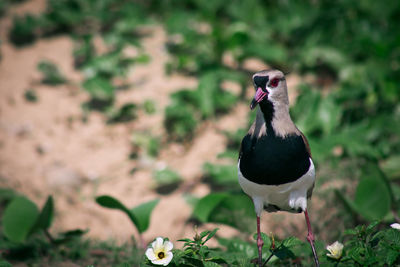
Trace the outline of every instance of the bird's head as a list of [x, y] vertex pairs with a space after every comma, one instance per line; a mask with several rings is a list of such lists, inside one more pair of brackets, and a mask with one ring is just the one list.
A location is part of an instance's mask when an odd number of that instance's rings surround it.
[[253, 76], [253, 84], [256, 91], [254, 98], [250, 104], [250, 108], [253, 109], [260, 103], [267, 101], [274, 103], [283, 103], [288, 104], [288, 98], [286, 82], [285, 78], [284, 73], [278, 70], [265, 70], [257, 72]]

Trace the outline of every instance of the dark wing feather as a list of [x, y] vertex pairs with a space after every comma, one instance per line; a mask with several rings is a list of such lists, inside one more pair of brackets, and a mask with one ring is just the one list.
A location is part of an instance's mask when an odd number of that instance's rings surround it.
[[312, 157], [311, 150], [307, 139], [303, 133], [299, 130], [301, 136], [306, 147], [306, 149], [310, 157], [311, 159]]

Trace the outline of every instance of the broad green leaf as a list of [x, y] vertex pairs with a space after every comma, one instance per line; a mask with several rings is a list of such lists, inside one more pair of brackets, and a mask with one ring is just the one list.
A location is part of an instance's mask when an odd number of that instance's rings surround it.
[[104, 195], [96, 197], [96, 202], [100, 205], [107, 208], [120, 210], [124, 212], [130, 219], [134, 225], [138, 228], [139, 223], [138, 220], [128, 208], [119, 201], [116, 199], [110, 196], [106, 195]]
[[208, 222], [211, 213], [219, 204], [221, 202], [229, 195], [222, 193], [213, 193], [204, 197], [198, 201], [195, 207], [193, 212], [193, 216], [200, 220], [202, 222]]
[[233, 194], [221, 199], [214, 209], [212, 209], [209, 215], [208, 222], [220, 223], [228, 225], [238, 229], [249, 233], [254, 231], [254, 228], [256, 217], [253, 203], [249, 197], [244, 194]]
[[156, 199], [142, 204], [132, 209], [131, 212], [136, 219], [137, 219], [137, 223], [135, 223], [136, 226], [139, 232], [140, 233], [141, 233], [145, 232], [148, 228], [150, 221], [151, 214], [156, 205], [159, 203], [159, 199]]
[[16, 242], [21, 242], [25, 241], [37, 219], [39, 214], [37, 206], [31, 201], [27, 198], [22, 196], [18, 196], [13, 199], [5, 209], [2, 221], [3, 227], [3, 232], [6, 237], [11, 241]]
[[364, 217], [369, 220], [379, 220], [383, 218], [390, 210], [391, 202], [390, 196], [390, 192], [385, 183], [381, 179], [377, 178], [362, 178], [356, 190], [355, 199], [354, 201], [358, 212]]
[[51, 196], [49, 196], [46, 201], [41, 211], [35, 224], [35, 226], [32, 230], [32, 232], [37, 230], [42, 229], [44, 230], [49, 228], [51, 225], [53, 219], [54, 213], [54, 206], [53, 197]]

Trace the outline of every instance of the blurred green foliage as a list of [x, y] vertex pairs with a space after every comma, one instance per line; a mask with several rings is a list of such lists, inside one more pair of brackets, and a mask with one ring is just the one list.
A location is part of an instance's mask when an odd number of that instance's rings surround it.
[[41, 73], [43, 77], [42, 78], [41, 83], [49, 85], [54, 86], [68, 82], [67, 81], [67, 80], [60, 72], [57, 66], [53, 63], [49, 61], [44, 60], [40, 62], [39, 62], [37, 66], [37, 68]]

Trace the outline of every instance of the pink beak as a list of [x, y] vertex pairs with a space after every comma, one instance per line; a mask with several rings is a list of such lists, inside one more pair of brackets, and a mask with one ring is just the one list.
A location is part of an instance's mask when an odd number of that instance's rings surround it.
[[252, 101], [250, 105], [250, 109], [252, 110], [256, 107], [258, 103], [262, 101], [267, 94], [268, 96], [268, 92], [264, 91], [261, 87], [258, 87], [255, 95], [253, 100]]

